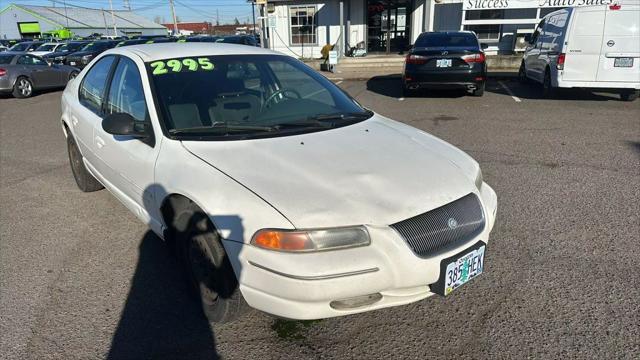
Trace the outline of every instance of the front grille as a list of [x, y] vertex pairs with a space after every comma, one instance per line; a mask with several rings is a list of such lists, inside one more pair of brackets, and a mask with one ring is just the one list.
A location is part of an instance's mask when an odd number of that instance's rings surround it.
[[485, 225], [484, 214], [479, 199], [472, 193], [457, 200], [430, 211], [391, 225], [407, 242], [410, 247], [418, 256], [425, 257], [443, 249], [452, 247], [467, 242], [481, 233]]

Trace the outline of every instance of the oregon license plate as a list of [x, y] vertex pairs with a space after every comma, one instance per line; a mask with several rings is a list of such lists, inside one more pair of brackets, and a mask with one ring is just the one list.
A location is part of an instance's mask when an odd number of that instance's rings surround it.
[[70, 63], [71, 66], [75, 66], [76, 64], [76, 62], [72, 61]]
[[481, 274], [484, 267], [484, 256], [486, 246], [484, 242], [480, 241], [473, 246], [451, 257], [442, 260], [440, 266], [440, 277], [437, 283], [431, 285], [431, 291], [444, 296], [448, 295], [453, 291]]
[[451, 67], [452, 65], [452, 60], [450, 59], [437, 59], [436, 66], [439, 67]]
[[633, 67], [633, 61], [634, 59], [630, 57], [623, 57], [619, 58], [615, 58], [614, 61], [614, 67]]

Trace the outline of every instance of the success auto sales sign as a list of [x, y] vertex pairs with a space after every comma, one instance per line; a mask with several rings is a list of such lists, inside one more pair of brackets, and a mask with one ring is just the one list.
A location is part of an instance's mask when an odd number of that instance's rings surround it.
[[463, 10], [479, 10], [502, 9], [533, 8], [564, 7], [575, 7], [588, 6], [607, 5], [612, 4], [615, 0], [463, 0]]

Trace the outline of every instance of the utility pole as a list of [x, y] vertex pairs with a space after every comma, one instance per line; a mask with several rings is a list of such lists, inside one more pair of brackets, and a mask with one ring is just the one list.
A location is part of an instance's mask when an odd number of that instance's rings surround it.
[[217, 7], [216, 10], [216, 25], [219, 25], [219, 12]]
[[173, 35], [177, 35], [178, 33], [178, 29], [177, 20], [175, 12], [173, 0], [169, 0], [170, 7], [173, 20], [173, 24], [174, 28], [173, 31]]
[[255, 9], [255, 0], [252, 0], [252, 18], [253, 16], [252, 31], [253, 35], [255, 36], [256, 31], [255, 24], [256, 26]]
[[111, 16], [112, 17], [113, 29], [114, 33], [114, 37], [116, 37], [118, 36], [117, 33], [116, 21], [115, 16], [113, 11], [113, 7], [112, 0], [109, 0]]

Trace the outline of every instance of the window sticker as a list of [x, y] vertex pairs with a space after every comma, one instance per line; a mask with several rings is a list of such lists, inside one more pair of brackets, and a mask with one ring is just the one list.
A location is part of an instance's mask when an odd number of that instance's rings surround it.
[[205, 71], [210, 71], [214, 69], [214, 64], [207, 58], [199, 58], [195, 59], [191, 58], [185, 58], [183, 59], [173, 59], [157, 61], [150, 63], [150, 65], [153, 69], [152, 74], [156, 76], [170, 73]]

